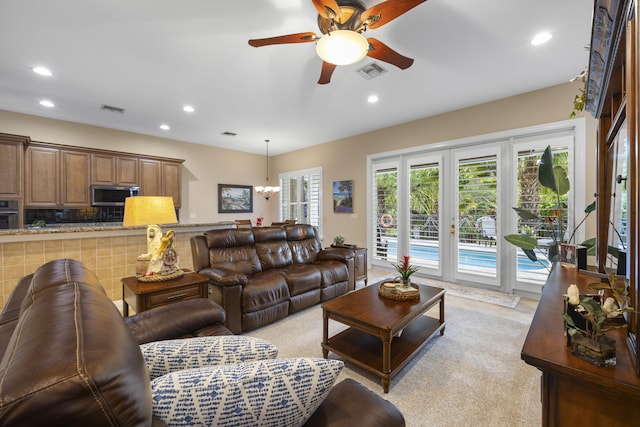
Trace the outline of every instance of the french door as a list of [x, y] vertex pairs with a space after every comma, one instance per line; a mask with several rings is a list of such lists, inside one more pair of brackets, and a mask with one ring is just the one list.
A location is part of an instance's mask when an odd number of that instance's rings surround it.
[[372, 170], [372, 203], [377, 220], [372, 226], [373, 264], [384, 266], [398, 262], [400, 256], [407, 254], [411, 257], [411, 263], [419, 267], [422, 275], [434, 276], [450, 281], [471, 281], [498, 288], [499, 251], [502, 246], [498, 237], [497, 217], [499, 194], [499, 145], [486, 148], [444, 150], [376, 162]]
[[[574, 181], [575, 169], [584, 165], [584, 144], [575, 144], [577, 128], [584, 141], [584, 125], [567, 125], [552, 125], [523, 130], [521, 134], [505, 135], [476, 143], [450, 143], [451, 149], [432, 149], [428, 146], [405, 151], [379, 155], [369, 159], [369, 246], [372, 266], [391, 269], [406, 254], [419, 269], [416, 275], [503, 291], [534, 295], [539, 294], [548, 274], [549, 263], [545, 261], [545, 240], [538, 234], [540, 262], [533, 262], [520, 250], [503, 239], [505, 234], [537, 232], [520, 220], [512, 208], [531, 204], [530, 185], [537, 183], [537, 162], [547, 144], [566, 161], [572, 188], [564, 203], [567, 230], [577, 224], [574, 218], [584, 210], [584, 180]], [[547, 205], [528, 206], [545, 216]], [[578, 229], [575, 241], [582, 242], [584, 230]]]

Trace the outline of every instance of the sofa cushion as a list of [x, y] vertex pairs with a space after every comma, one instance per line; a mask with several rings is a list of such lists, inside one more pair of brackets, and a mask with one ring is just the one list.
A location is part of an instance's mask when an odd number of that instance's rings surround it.
[[258, 311], [288, 300], [290, 296], [285, 277], [276, 271], [269, 270], [255, 274], [249, 277], [242, 293], [242, 307], [244, 313], [248, 313]]
[[291, 249], [293, 261], [295, 263], [310, 263], [315, 261], [318, 254], [322, 249], [320, 241], [315, 228], [313, 226], [306, 224], [297, 224], [293, 225], [285, 226], [288, 244]]
[[278, 350], [275, 346], [264, 340], [251, 337], [230, 335], [217, 337], [201, 337], [160, 341], [144, 344], [140, 346], [146, 364], [150, 374], [151, 380], [174, 371], [217, 365], [232, 364], [256, 360], [271, 359], [277, 357]]
[[262, 270], [283, 268], [293, 263], [290, 249], [287, 243], [285, 231], [283, 227], [261, 227], [254, 229], [254, 234], [256, 251], [261, 264]]
[[300, 426], [310, 417], [328, 394], [343, 366], [342, 361], [308, 358], [276, 359], [179, 371], [155, 379], [152, 383], [153, 414], [169, 425], [174, 426], [204, 425], [209, 426]]
[[291, 297], [292, 296], [298, 295], [320, 287], [322, 283], [320, 270], [316, 266], [308, 264], [293, 264], [285, 268], [278, 271], [285, 276]]
[[261, 265], [254, 246], [255, 240], [251, 229], [224, 229], [222, 230], [213, 230], [205, 233], [206, 242], [209, 249], [209, 263], [210, 267], [227, 269], [244, 274], [250, 275], [261, 271]]
[[339, 282], [348, 281], [348, 270], [347, 266], [343, 263], [339, 261], [329, 260], [324, 260], [322, 261], [318, 261], [314, 263], [314, 266], [318, 268], [321, 274], [323, 287], [332, 285]]

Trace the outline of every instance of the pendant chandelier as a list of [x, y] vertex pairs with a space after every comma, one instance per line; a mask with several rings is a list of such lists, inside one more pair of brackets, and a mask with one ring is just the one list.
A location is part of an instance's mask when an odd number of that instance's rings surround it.
[[271, 196], [277, 194], [280, 190], [280, 186], [270, 186], [269, 179], [269, 159], [268, 144], [270, 140], [266, 139], [266, 180], [265, 185], [255, 186], [255, 191], [262, 196], [268, 201]]

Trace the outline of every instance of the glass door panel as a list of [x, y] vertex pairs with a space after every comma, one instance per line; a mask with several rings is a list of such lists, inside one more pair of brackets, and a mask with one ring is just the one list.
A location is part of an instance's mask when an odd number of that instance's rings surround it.
[[386, 265], [384, 261], [397, 262], [398, 246], [397, 234], [398, 228], [397, 220], [398, 216], [398, 169], [397, 162], [389, 164], [383, 163], [374, 166], [372, 177], [372, 195], [373, 217], [371, 233], [373, 250], [372, 259], [373, 262], [380, 261], [379, 265]]
[[441, 275], [443, 254], [442, 252], [440, 219], [441, 195], [442, 188], [441, 181], [442, 160], [440, 156], [431, 156], [429, 157], [410, 158], [407, 163], [409, 183], [409, 253], [412, 264], [419, 266], [424, 273], [432, 274]]
[[[486, 284], [498, 286], [499, 257], [498, 251], [501, 246], [498, 230], [498, 211], [499, 177], [498, 152], [497, 148], [480, 150], [467, 150], [455, 154], [456, 166], [456, 196], [455, 216], [452, 221], [455, 226], [455, 254], [453, 258], [455, 267], [455, 276], [461, 279], [473, 277], [474, 281]], [[452, 236], [454, 231], [452, 224], [451, 228]]]

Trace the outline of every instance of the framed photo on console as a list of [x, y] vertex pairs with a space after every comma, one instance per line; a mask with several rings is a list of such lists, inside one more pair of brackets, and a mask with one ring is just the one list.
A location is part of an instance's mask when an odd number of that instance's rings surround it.
[[253, 187], [245, 185], [218, 184], [218, 213], [253, 213]]

